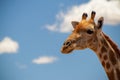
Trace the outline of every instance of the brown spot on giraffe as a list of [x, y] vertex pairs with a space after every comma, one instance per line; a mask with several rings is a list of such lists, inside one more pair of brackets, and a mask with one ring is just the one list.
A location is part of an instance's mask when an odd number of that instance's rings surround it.
[[108, 61], [106, 64], [106, 68], [109, 69], [110, 69], [110, 63]]
[[117, 67], [116, 70], [116, 75], [118, 79], [119, 80], [120, 80], [120, 71]]
[[105, 63], [106, 62], [102, 61], [102, 66], [105, 67]]
[[109, 80], [116, 80], [115, 77], [114, 71], [112, 70], [111, 72], [107, 72]]
[[101, 53], [107, 52], [107, 48], [106, 50], [105, 46], [102, 46], [101, 51]]
[[100, 53], [99, 52], [99, 57], [102, 58], [102, 54]]
[[111, 49], [109, 52], [109, 57], [112, 64], [115, 65], [117, 62], [115, 55]]
[[107, 54], [106, 56], [105, 54], [103, 57], [104, 60], [107, 60], [108, 58]]

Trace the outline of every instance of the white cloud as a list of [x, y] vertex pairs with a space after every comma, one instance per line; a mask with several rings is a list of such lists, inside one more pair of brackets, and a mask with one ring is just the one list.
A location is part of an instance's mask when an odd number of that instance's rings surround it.
[[18, 50], [19, 46], [17, 42], [8, 37], [6, 37], [1, 41], [0, 42], [0, 54], [1, 54], [8, 53], [6, 54], [16, 53]]
[[57, 59], [57, 57], [49, 56], [43, 56], [41, 57], [40, 57], [36, 59], [35, 58], [32, 62], [36, 64], [46, 64], [55, 62]]
[[48, 30], [53, 31], [57, 31], [62, 32], [64, 33], [69, 32], [73, 29], [71, 23], [71, 21], [76, 20], [76, 21], [80, 21], [81, 19], [81, 15], [82, 17], [83, 12], [87, 12], [90, 16], [91, 11], [94, 11], [92, 10], [96, 11], [96, 19], [95, 17], [96, 21], [99, 17], [103, 16], [105, 18], [105, 22], [103, 23], [111, 25], [120, 24], [120, 0], [91, 0], [87, 3], [86, 3], [79, 5], [75, 5], [70, 8], [65, 12], [62, 11], [57, 14], [56, 16], [56, 20], [54, 24], [50, 25], [48, 25], [46, 26]]

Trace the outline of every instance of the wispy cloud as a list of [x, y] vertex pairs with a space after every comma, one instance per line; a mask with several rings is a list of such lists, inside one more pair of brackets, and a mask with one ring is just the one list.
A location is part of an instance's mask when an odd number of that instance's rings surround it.
[[6, 37], [1, 41], [0, 42], [0, 54], [4, 54], [5, 53], [9, 54], [16, 53], [18, 50], [19, 46], [18, 42], [15, 41], [8, 37]]
[[58, 58], [57, 57], [49, 56], [42, 56], [38, 58], [33, 60], [32, 62], [36, 64], [47, 64], [55, 62]]
[[82, 16], [83, 12], [87, 12], [90, 16], [91, 11], [94, 11], [92, 10], [96, 11], [97, 15], [96, 13], [96, 19], [95, 17], [96, 21], [99, 17], [103, 16], [105, 18], [105, 22], [103, 23], [107, 24], [112, 25], [120, 24], [120, 0], [91, 0], [87, 3], [86, 3], [79, 5], [75, 5], [70, 8], [65, 12], [61, 11], [56, 15], [56, 20], [54, 24], [50, 25], [49, 24], [47, 25], [46, 26], [47, 29], [51, 31], [55, 31], [59, 32], [57, 31], [64, 33], [69, 32], [73, 29], [71, 23], [71, 21], [76, 20], [76, 21], [80, 21], [81, 19], [81, 14]]
[[16, 65], [19, 69], [26, 69], [28, 67], [26, 66], [28, 65], [17, 62]]

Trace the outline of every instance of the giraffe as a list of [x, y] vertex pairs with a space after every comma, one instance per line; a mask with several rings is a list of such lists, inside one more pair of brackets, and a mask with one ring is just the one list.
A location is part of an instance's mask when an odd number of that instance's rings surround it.
[[70, 22], [72, 23], [74, 29], [70, 35], [68, 37], [63, 44], [62, 49], [61, 47], [61, 52], [64, 54], [68, 54], [72, 52], [74, 50], [82, 50], [86, 48], [88, 48], [94, 51], [98, 57], [107, 75], [109, 80], [120, 80], [120, 51], [117, 45], [111, 40], [109, 36], [108, 36], [102, 31], [102, 27], [104, 20], [104, 18], [102, 17], [99, 18], [97, 22], [97, 25], [94, 21], [94, 20], [96, 13], [97, 12], [93, 11], [92, 10], [90, 19], [87, 20], [87, 15], [88, 17], [87, 13], [83, 13], [81, 22], [75, 21]]

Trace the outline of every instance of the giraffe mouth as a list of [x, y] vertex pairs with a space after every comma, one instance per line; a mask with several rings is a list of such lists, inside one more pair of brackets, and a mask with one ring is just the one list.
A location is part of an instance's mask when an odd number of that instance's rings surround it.
[[65, 54], [71, 53], [74, 49], [69, 47], [65, 47], [63, 46], [61, 50], [62, 53]]

